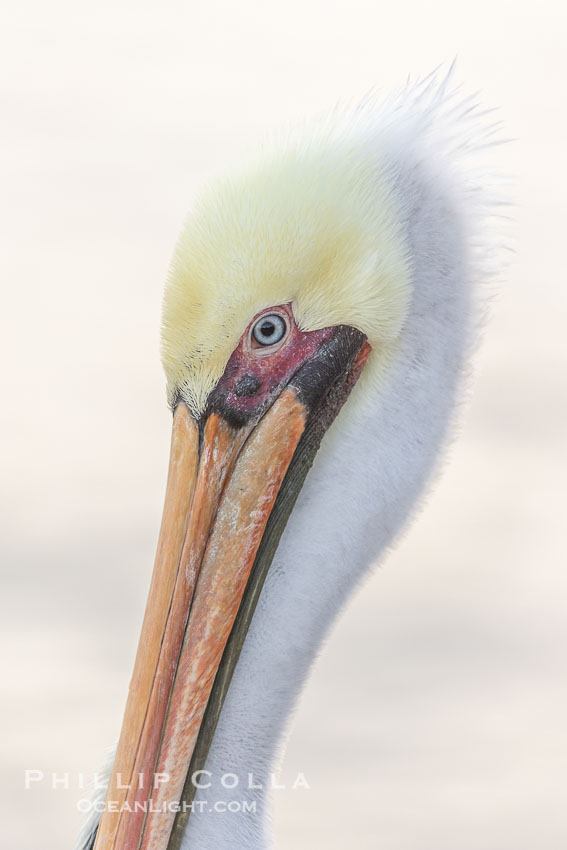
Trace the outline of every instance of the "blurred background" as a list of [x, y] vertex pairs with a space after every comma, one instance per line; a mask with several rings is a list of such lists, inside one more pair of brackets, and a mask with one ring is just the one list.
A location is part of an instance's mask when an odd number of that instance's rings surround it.
[[[474, 397], [444, 476], [419, 519], [386, 564], [363, 586], [333, 632], [302, 698], [284, 762], [282, 781], [302, 771], [311, 788], [275, 792], [275, 824], [280, 850], [355, 847], [367, 850], [563, 850], [567, 845], [566, 765], [567, 747], [565, 495], [566, 364], [565, 155], [566, 5], [552, 0], [531, 4], [502, 0], [407, 2], [225, 2], [8, 0], [0, 29], [2, 302], [0, 311], [2, 546], [3, 757], [1, 802], [4, 845], [12, 850], [71, 849], [79, 826], [77, 772], [93, 773], [119, 729], [153, 559], [165, 482], [170, 425], [159, 358], [159, 302], [169, 258], [183, 216], [207, 177], [253, 146], [266, 131], [364, 93], [374, 85], [387, 91], [458, 56], [457, 78], [487, 106], [500, 106], [506, 134], [518, 140], [494, 155], [496, 163], [517, 176], [515, 250], [479, 357]], [[44, 770], [47, 779], [24, 791], [24, 769]], [[70, 788], [50, 789], [50, 773], [70, 773]]]

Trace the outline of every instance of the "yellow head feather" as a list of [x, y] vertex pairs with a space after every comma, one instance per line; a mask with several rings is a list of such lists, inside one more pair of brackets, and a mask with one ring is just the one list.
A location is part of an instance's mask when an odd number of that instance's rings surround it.
[[176, 247], [164, 296], [162, 349], [170, 402], [180, 394], [198, 417], [247, 325], [257, 312], [290, 301], [300, 329], [313, 330], [337, 324], [350, 324], [366, 334], [374, 351], [366, 371], [378, 371], [394, 348], [408, 308], [410, 272], [408, 253], [393, 195], [377, 163], [376, 155], [343, 134], [323, 133], [307, 141], [298, 141], [271, 150], [256, 165], [213, 185], [206, 191], [187, 220]]

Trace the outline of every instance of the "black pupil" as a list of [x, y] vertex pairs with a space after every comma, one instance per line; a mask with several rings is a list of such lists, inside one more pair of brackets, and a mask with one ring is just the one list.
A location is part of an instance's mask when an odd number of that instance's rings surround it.
[[276, 329], [275, 325], [272, 321], [266, 320], [268, 321], [263, 322], [260, 329], [263, 336], [267, 337], [271, 337], [275, 333]]

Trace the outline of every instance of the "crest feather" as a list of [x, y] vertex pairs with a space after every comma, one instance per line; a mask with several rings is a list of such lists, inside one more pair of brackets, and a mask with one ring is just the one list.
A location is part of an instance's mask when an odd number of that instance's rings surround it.
[[411, 254], [407, 231], [407, 189], [413, 168], [430, 169], [430, 182], [436, 193], [446, 185], [460, 215], [467, 178], [457, 167], [465, 154], [489, 141], [494, 128], [478, 129], [478, 113], [471, 99], [463, 100], [457, 91], [447, 91], [451, 72], [439, 83], [435, 74], [380, 103], [371, 95], [357, 107], [337, 108], [330, 114], [270, 142], [255, 163], [242, 168], [240, 172], [218, 180], [205, 190], [185, 223], [176, 246], [166, 286], [163, 311], [162, 356], [170, 403], [182, 396], [196, 417], [203, 411], [207, 397], [223, 373], [227, 361], [253, 316], [266, 308], [290, 301], [299, 326], [306, 331], [339, 324], [350, 324], [366, 334], [373, 350], [366, 374], [379, 377], [394, 351], [409, 308], [416, 257]]

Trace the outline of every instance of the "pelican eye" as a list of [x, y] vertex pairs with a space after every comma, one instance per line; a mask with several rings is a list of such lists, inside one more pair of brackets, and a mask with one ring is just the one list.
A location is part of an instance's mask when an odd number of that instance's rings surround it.
[[252, 330], [252, 335], [255, 341], [263, 346], [269, 346], [274, 345], [282, 340], [286, 333], [287, 327], [285, 320], [279, 314], [267, 314], [259, 319], [254, 326]]

